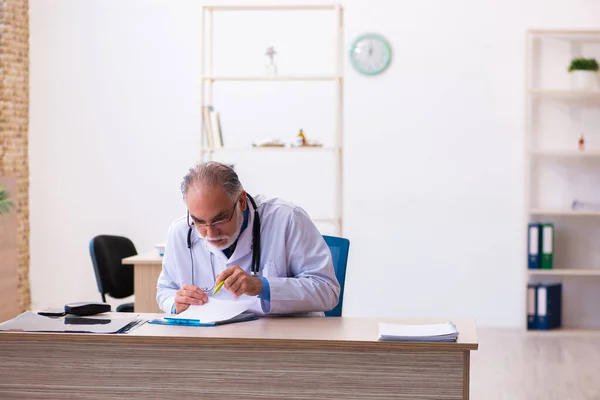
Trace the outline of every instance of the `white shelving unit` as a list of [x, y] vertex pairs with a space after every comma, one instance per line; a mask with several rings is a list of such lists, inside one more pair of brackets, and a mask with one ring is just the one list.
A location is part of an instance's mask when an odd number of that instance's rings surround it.
[[[251, 152], [260, 156], [266, 153], [281, 152], [308, 153], [312, 152], [333, 154], [336, 179], [334, 215], [330, 218], [312, 218], [315, 223], [322, 222], [335, 225], [338, 237], [343, 235], [343, 198], [342, 194], [343, 186], [343, 69], [342, 61], [343, 53], [343, 27], [342, 8], [340, 4], [283, 4], [263, 5], [241, 4], [239, 5], [203, 5], [201, 13], [203, 21], [202, 27], [201, 62], [201, 110], [206, 105], [213, 105], [214, 82], [333, 82], [336, 88], [335, 103], [335, 142], [333, 146], [315, 147], [228, 147], [225, 142], [225, 147], [214, 148], [208, 146], [207, 132], [203, 115], [200, 143], [201, 143], [200, 154], [202, 160], [214, 160], [216, 153], [225, 151], [229, 154], [243, 152]], [[213, 13], [230, 11], [243, 12], [257, 12], [276, 11], [293, 12], [297, 11], [310, 12], [328, 11], [333, 13], [334, 35], [333, 39], [335, 46], [334, 57], [334, 70], [332, 74], [325, 74], [259, 75], [221, 75], [213, 69], [214, 28], [213, 23]]]
[[[570, 206], [574, 200], [600, 204], [600, 158], [600, 104], [600, 85], [594, 90], [573, 90], [570, 85], [568, 67], [572, 58], [578, 57], [595, 58], [600, 61], [600, 30], [532, 30], [527, 32], [526, 111], [525, 127], [526, 169], [526, 212], [529, 222], [547, 222], [555, 224], [553, 269], [529, 269], [526, 255], [523, 260], [527, 282], [562, 282], [562, 329], [530, 332], [539, 335], [558, 335], [600, 329], [600, 278], [600, 239], [600, 208], [574, 209]], [[578, 147], [578, 139], [583, 132], [585, 140], [585, 148], [582, 152]], [[527, 314], [527, 287], [523, 287], [524, 305], [523, 316]]]

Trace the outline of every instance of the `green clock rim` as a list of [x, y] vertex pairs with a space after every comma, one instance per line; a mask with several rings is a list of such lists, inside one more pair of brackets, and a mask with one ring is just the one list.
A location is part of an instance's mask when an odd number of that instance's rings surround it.
[[[359, 35], [352, 43], [349, 52], [349, 56], [351, 63], [356, 70], [365, 75], [371, 75], [371, 76], [379, 74], [383, 72], [387, 69], [391, 62], [392, 58], [392, 50], [390, 45], [387, 39], [380, 34], [371, 32], [370, 32]], [[362, 68], [358, 65], [356, 63], [353, 56], [353, 50], [356, 46], [358, 42], [368, 38], [375, 39], [381, 41], [384, 45], [389, 55], [387, 60], [383, 67], [377, 70], [373, 71], [367, 71]]]

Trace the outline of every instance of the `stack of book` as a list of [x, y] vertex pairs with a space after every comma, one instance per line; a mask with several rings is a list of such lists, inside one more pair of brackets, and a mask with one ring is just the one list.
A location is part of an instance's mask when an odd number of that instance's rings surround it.
[[203, 121], [205, 129], [206, 137], [206, 144], [210, 149], [221, 148], [223, 147], [223, 136], [221, 126], [220, 116], [219, 112], [215, 111], [214, 106], [208, 105], [203, 107]]

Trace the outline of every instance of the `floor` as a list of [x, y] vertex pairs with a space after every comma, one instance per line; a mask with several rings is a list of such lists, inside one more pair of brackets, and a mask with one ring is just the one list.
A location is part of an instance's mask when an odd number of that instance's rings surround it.
[[541, 332], [531, 333], [515, 330], [478, 329], [479, 349], [471, 353], [471, 388], [470, 395], [472, 400], [533, 400], [539, 399], [550, 400], [577, 400], [600, 399], [600, 332], [565, 332], [546, 334]]

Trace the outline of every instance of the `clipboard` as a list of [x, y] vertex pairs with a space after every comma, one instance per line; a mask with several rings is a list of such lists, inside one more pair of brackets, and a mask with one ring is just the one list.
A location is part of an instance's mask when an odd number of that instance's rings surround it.
[[259, 317], [255, 315], [251, 314], [241, 314], [237, 316], [230, 319], [218, 321], [210, 322], [201, 322], [200, 320], [172, 318], [166, 317], [157, 319], [149, 320], [148, 323], [151, 324], [163, 325], [180, 326], [208, 327], [218, 326], [235, 323], [242, 322], [250, 321], [259, 319]]

